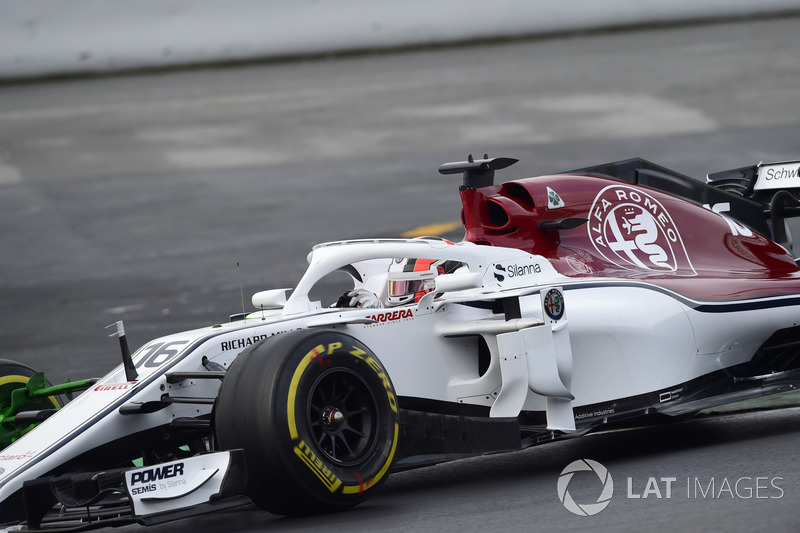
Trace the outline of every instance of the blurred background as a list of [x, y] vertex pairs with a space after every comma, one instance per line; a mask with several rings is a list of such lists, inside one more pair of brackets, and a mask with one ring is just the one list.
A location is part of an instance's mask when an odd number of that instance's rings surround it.
[[[258, 290], [292, 286], [303, 272], [310, 247], [321, 241], [447, 232], [458, 238], [460, 176], [439, 176], [437, 166], [473, 154], [518, 158], [521, 162], [497, 174], [498, 181], [551, 173], [638, 156], [703, 180], [708, 172], [800, 157], [800, 5], [795, 1], [652, 1], [602, 0], [590, 4], [575, 1], [419, 2], [313, 1], [150, 1], [125, 4], [86, 0], [64, 3], [0, 1], [0, 355], [46, 370], [52, 382], [104, 374], [119, 361], [117, 342], [103, 327], [123, 319], [133, 348], [159, 335], [225, 321]], [[554, 491], [558, 471], [574, 457], [599, 457], [611, 471], [655, 475], [756, 475], [759, 470], [795, 473], [785, 499], [765, 502], [644, 502], [638, 507], [620, 497], [625, 514], [607, 512], [592, 518], [592, 527], [633, 531], [646, 516], [654, 530], [701, 524], [743, 532], [769, 523], [772, 531], [794, 531], [796, 521], [789, 500], [800, 498], [799, 468], [774, 457], [797, 456], [791, 441], [800, 424], [792, 409], [766, 421], [753, 415], [705, 426], [600, 442], [600, 447], [569, 443], [555, 452], [546, 447], [503, 459], [398, 476], [387, 488], [385, 499], [334, 519], [268, 523], [283, 530], [375, 528], [387, 512], [397, 528], [430, 530], [413, 509], [426, 505], [412, 495], [432, 490], [453, 509], [436, 528], [468, 530], [502, 524], [514, 532], [530, 525], [534, 501], [546, 515], [536, 515], [543, 525], [579, 530], [588, 526], [561, 508]], [[473, 476], [504, 494], [508, 515], [476, 485], [461, 493], [452, 488]], [[235, 514], [239, 531], [266, 525], [263, 513]], [[208, 526], [229, 531], [230, 515]], [[752, 464], [766, 446], [773, 458]], [[676, 451], [663, 443], [681, 441]]]

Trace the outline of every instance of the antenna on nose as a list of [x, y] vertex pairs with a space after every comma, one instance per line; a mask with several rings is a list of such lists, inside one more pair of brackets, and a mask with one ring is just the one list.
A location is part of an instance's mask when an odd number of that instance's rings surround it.
[[123, 323], [122, 321], [118, 321], [106, 327], [106, 329], [113, 327], [117, 330], [109, 336], [112, 337], [116, 336], [119, 340], [125, 374], [127, 382], [132, 382], [138, 380], [138, 374], [135, 368], [127, 341]]

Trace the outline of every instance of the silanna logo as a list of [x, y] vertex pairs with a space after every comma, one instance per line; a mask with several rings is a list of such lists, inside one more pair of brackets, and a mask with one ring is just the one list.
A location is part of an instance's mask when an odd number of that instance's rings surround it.
[[599, 193], [592, 204], [588, 227], [589, 236], [596, 250], [608, 261], [622, 268], [688, 276], [696, 275], [678, 230], [671, 216], [661, 203], [645, 192], [628, 186], [608, 186]]
[[499, 282], [503, 282], [508, 278], [512, 278], [541, 273], [541, 266], [537, 263], [533, 263], [531, 264], [521, 265], [515, 264], [511, 264], [504, 266], [500, 264], [495, 264], [494, 278]]

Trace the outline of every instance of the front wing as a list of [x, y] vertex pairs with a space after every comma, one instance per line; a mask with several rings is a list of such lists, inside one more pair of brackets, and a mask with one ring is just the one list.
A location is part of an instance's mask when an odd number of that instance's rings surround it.
[[202, 454], [179, 460], [136, 468], [46, 477], [26, 482], [23, 487], [23, 498], [27, 523], [4, 531], [19, 530], [74, 531], [134, 522], [149, 525], [246, 504], [251, 501], [243, 495], [246, 487], [246, 471], [243, 451], [238, 450]]

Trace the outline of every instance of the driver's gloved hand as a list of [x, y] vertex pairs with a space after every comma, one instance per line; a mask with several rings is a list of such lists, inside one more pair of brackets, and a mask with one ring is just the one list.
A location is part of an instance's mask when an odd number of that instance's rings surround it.
[[358, 289], [345, 292], [337, 301], [335, 306], [338, 308], [379, 308], [383, 307], [381, 302], [377, 295], [365, 289]]
[[349, 303], [352, 298], [349, 294], [353, 291], [345, 291], [331, 307], [340, 308], [344, 308], [349, 307]]

